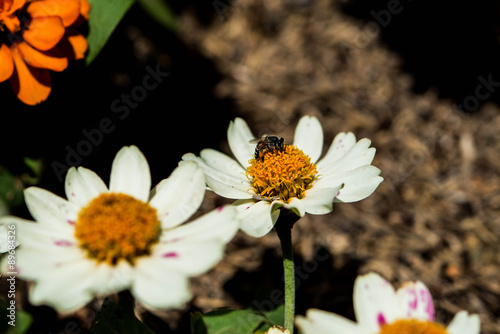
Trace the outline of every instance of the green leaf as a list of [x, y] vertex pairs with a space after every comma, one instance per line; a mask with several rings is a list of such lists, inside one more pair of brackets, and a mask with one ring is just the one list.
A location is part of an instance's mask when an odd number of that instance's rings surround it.
[[5, 208], [11, 207], [18, 206], [23, 204], [23, 192], [24, 186], [22, 180], [18, 177], [9, 172], [8, 170], [0, 166], [0, 200], [3, 201], [4, 207]]
[[22, 334], [26, 333], [30, 326], [32, 322], [32, 318], [30, 314], [20, 309], [16, 309], [13, 315], [15, 317], [10, 317], [10, 311], [6, 308], [11, 304], [3, 300], [0, 300], [0, 317], [6, 320], [0, 321], [0, 332], [7, 334]]
[[282, 326], [284, 325], [284, 308], [285, 308], [284, 304], [281, 304], [272, 311], [266, 312], [264, 312], [264, 315], [269, 322], [273, 325], [277, 325]]
[[165, 0], [138, 0], [139, 5], [154, 19], [159, 23], [168, 29], [177, 32], [179, 27], [177, 18], [168, 5]]
[[91, 326], [91, 333], [96, 334], [154, 334], [154, 332], [138, 319], [136, 317], [133, 310], [133, 304], [127, 303], [123, 303], [117, 304], [110, 299], [106, 298], [94, 321]]
[[284, 304], [281, 304], [276, 308], [272, 311], [262, 313], [266, 321], [266, 322], [262, 324], [262, 325], [258, 330], [265, 333], [267, 330], [273, 326], [278, 325], [283, 326], [284, 322]]
[[89, 33], [87, 37], [87, 41], [89, 46], [89, 51], [86, 57], [86, 64], [89, 65], [96, 57], [104, 46], [118, 24], [134, 2], [134, 0], [89, 0], [91, 7], [88, 24], [89, 24]]
[[252, 334], [261, 326], [262, 322], [266, 320], [263, 315], [259, 314], [252, 310], [242, 310], [218, 309], [205, 314], [198, 312], [191, 315], [191, 332], [194, 334], [225, 334], [229, 333], [248, 334]]

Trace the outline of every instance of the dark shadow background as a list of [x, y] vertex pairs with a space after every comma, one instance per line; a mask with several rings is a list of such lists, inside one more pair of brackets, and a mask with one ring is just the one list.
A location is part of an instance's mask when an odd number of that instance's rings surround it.
[[[343, 12], [367, 23], [373, 21], [381, 26], [380, 37], [388, 48], [400, 54], [403, 61], [402, 69], [412, 75], [415, 81], [413, 88], [416, 93], [422, 93], [431, 88], [437, 89], [440, 97], [453, 99], [459, 105], [470, 95], [474, 95], [479, 76], [486, 78], [491, 74], [494, 81], [500, 84], [500, 46], [499, 42], [500, 24], [500, 2], [492, 0], [453, 2], [448, 1], [376, 0], [372, 1], [356, 0], [348, 0], [342, 6]], [[498, 89], [486, 100], [500, 102], [500, 94]], [[474, 111], [460, 108], [464, 111]]]

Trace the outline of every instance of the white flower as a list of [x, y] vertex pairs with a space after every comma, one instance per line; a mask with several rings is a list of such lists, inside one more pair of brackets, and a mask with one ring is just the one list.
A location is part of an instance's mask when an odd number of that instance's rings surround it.
[[370, 148], [371, 141], [367, 139], [357, 141], [353, 133], [339, 133], [334, 139], [326, 155], [318, 162], [323, 146], [323, 132], [320, 122], [316, 117], [305, 116], [300, 119], [295, 132], [293, 145], [286, 144], [284, 150], [270, 150], [262, 159], [254, 159], [255, 144], [249, 143], [254, 137], [245, 121], [239, 117], [230, 123], [228, 130], [228, 143], [236, 161], [221, 152], [210, 149], [202, 150], [199, 158], [190, 152], [182, 157], [184, 161], [195, 161], [204, 168], [208, 187], [220, 196], [238, 200], [233, 204], [238, 207], [241, 215], [241, 229], [251, 236], [260, 237], [268, 233], [277, 221], [281, 208], [291, 210], [301, 218], [305, 213], [324, 214], [332, 212], [332, 202], [353, 202], [361, 200], [371, 195], [383, 179], [378, 168], [370, 165], [375, 155], [375, 148]]
[[237, 231], [236, 210], [230, 206], [219, 208], [189, 223], [182, 225], [198, 208], [204, 196], [205, 184], [203, 170], [194, 163], [188, 163], [178, 167], [150, 193], [151, 179], [148, 162], [136, 146], [123, 147], [117, 154], [112, 165], [109, 189], [98, 175], [88, 169], [81, 167], [68, 169], [65, 186], [67, 200], [41, 188], [31, 187], [25, 190], [25, 201], [36, 223], [15, 217], [0, 217], [3, 224], [16, 224], [21, 245], [16, 251], [16, 270], [20, 278], [35, 282], [30, 294], [30, 300], [33, 305], [47, 304], [63, 312], [74, 311], [88, 303], [92, 298], [129, 289], [137, 300], [149, 307], [160, 309], [180, 307], [191, 298], [188, 277], [201, 274], [216, 264], [223, 256], [225, 245]]
[[15, 229], [11, 228], [6, 224], [5, 224], [0, 221], [0, 253], [4, 253], [14, 249], [19, 245], [18, 238], [17, 238]]
[[478, 315], [470, 315], [465, 311], [458, 312], [447, 328], [434, 322], [434, 307], [432, 297], [426, 286], [421, 281], [404, 283], [396, 292], [391, 284], [375, 273], [369, 273], [356, 279], [353, 295], [354, 309], [357, 323], [335, 314], [315, 309], [309, 309], [306, 313], [306, 317], [296, 316], [296, 323], [302, 334], [389, 334], [397, 333], [416, 334], [480, 334], [480, 323]]
[[282, 328], [284, 327], [278, 326], [274, 326], [270, 328], [266, 332], [265, 334], [290, 334], [290, 331], [287, 329]]

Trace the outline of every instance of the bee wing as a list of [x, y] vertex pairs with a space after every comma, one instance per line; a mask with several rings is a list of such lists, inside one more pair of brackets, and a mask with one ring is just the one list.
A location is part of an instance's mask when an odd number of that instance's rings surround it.
[[261, 141], [267, 139], [265, 138], [269, 135], [265, 134], [263, 135], [261, 136], [263, 137], [251, 139], [249, 142], [249, 143], [256, 144]]

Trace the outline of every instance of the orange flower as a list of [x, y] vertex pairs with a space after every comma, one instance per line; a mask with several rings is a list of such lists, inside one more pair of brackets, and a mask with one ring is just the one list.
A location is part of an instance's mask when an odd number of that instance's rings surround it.
[[88, 0], [0, 0], [0, 82], [10, 79], [11, 85], [20, 100], [29, 105], [34, 105], [47, 99], [51, 91], [50, 70], [59, 72], [64, 70], [68, 64], [68, 59], [82, 59], [87, 48], [86, 38], [74, 29], [83, 22], [87, 20], [90, 7]]

